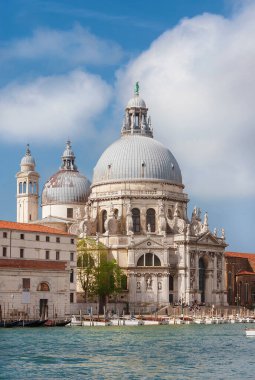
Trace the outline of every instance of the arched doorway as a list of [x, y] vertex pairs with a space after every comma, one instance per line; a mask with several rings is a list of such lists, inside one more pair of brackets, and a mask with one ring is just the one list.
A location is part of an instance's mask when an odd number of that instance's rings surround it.
[[199, 290], [201, 294], [201, 303], [205, 303], [205, 263], [203, 258], [200, 258], [199, 261]]

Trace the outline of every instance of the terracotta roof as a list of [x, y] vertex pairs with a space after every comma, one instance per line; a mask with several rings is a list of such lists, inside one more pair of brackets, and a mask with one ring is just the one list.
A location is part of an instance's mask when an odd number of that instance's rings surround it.
[[248, 271], [243, 270], [239, 271], [236, 275], [237, 276], [241, 275], [239, 276], [244, 275], [253, 275], [254, 277], [255, 273], [253, 272]]
[[225, 252], [225, 257], [231, 257], [236, 258], [247, 259], [252, 270], [255, 272], [255, 254], [250, 253], [234, 252]]
[[225, 252], [225, 257], [231, 257], [244, 258], [251, 259], [253, 256], [255, 259], [255, 253], [250, 253], [234, 252]]
[[62, 235], [71, 236], [75, 236], [61, 230], [54, 228], [41, 225], [38, 224], [22, 223], [13, 222], [0, 220], [0, 229], [17, 230], [21, 231], [34, 232], [40, 232], [49, 234]]
[[62, 270], [62, 271], [66, 270], [66, 266], [67, 262], [63, 261], [45, 261], [33, 260], [11, 259], [0, 259], [0, 268], [32, 269], [36, 270], [51, 270], [53, 271], [58, 270], [58, 271]]

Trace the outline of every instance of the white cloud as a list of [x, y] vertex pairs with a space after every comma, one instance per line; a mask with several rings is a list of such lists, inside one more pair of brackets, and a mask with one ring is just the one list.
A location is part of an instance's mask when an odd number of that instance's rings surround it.
[[101, 65], [117, 64], [123, 56], [122, 48], [115, 42], [98, 38], [87, 30], [77, 24], [73, 29], [66, 31], [57, 30], [46, 28], [40, 28], [35, 30], [32, 37], [19, 39], [0, 45], [0, 54], [2, 63], [14, 59], [40, 60], [44, 58], [50, 60], [61, 62], [61, 66], [66, 65], [92, 64]]
[[48, 142], [56, 141], [60, 138], [65, 138], [79, 135], [87, 137], [93, 133], [93, 123], [96, 117], [107, 107], [111, 97], [111, 88], [102, 80], [98, 77], [81, 71], [75, 71], [66, 76], [42, 77], [37, 79], [33, 82], [21, 85], [14, 83], [0, 90], [0, 131], [2, 138], [9, 141], [13, 140], [23, 142], [37, 141]]
[[138, 79], [141, 87], [140, 93], [149, 106], [156, 138], [169, 147], [176, 157], [181, 167], [187, 192], [206, 197], [215, 196], [240, 196], [255, 195], [255, 178], [254, 174], [255, 158], [253, 143], [255, 139], [255, 109], [254, 105], [255, 93], [255, 22], [255, 5], [249, 4], [230, 19], [215, 15], [205, 14], [189, 19], [185, 19], [173, 29], [166, 32], [153, 42], [150, 48], [117, 74], [117, 86], [122, 104], [127, 102], [126, 91]]

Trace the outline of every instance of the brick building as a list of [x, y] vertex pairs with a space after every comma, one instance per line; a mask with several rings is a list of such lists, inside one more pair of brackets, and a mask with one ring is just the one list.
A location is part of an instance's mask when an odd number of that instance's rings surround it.
[[255, 308], [255, 254], [251, 254], [234, 252], [225, 252], [226, 268], [226, 276], [228, 301], [229, 305], [245, 306], [251, 308]]

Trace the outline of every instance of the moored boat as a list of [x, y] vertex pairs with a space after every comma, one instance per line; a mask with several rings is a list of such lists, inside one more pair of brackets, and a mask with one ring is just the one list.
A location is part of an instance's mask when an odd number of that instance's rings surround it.
[[246, 328], [245, 331], [247, 337], [255, 337], [255, 328]]
[[47, 320], [20, 320], [19, 322], [18, 320], [18, 325], [16, 326], [21, 327], [39, 327], [44, 325], [46, 321]]
[[44, 324], [45, 327], [63, 327], [67, 325], [68, 324], [70, 324], [71, 320], [47, 320]]
[[19, 322], [20, 321], [4, 321], [6, 320], [0, 322], [0, 328], [8, 328], [17, 327]]

